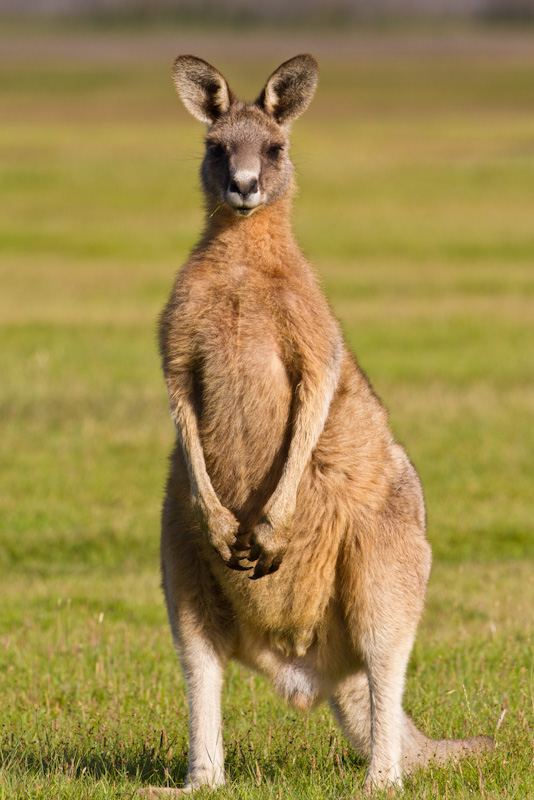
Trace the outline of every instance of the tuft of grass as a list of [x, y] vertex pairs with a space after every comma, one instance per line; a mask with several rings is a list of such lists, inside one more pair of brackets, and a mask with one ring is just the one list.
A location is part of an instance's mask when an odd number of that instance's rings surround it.
[[[126, 34], [48, 28], [40, 41], [39, 68], [22, 58], [0, 62], [3, 91], [0, 139], [0, 190], [7, 201], [0, 220], [0, 324], [2, 329], [0, 415], [0, 567], [3, 575], [0, 614], [0, 800], [131, 797], [141, 784], [181, 785], [187, 770], [187, 705], [184, 683], [171, 645], [158, 578], [159, 508], [173, 433], [157, 356], [155, 325], [175, 273], [199, 233], [201, 214], [197, 179], [203, 132], [180, 107], [171, 87], [165, 32], [153, 34], [151, 52], [128, 60]], [[390, 410], [392, 426], [416, 464], [425, 488], [435, 562], [424, 619], [409, 668], [405, 704], [419, 726], [432, 736], [496, 734], [496, 755], [416, 774], [407, 780], [403, 797], [531, 798], [534, 743], [534, 662], [533, 658], [534, 536], [532, 509], [534, 283], [531, 185], [534, 174], [532, 104], [533, 50], [503, 47], [489, 59], [483, 34], [470, 33], [462, 48], [427, 50], [424, 39], [413, 49], [390, 33], [355, 58], [346, 35], [314, 35], [305, 48], [323, 52], [320, 91], [306, 116], [294, 126], [293, 151], [300, 187], [294, 224], [359, 360]], [[234, 664], [228, 671], [223, 706], [229, 784], [209, 796], [220, 798], [340, 798], [360, 796], [366, 765], [347, 745], [325, 706], [303, 717], [284, 707], [265, 680]], [[252, 98], [275, 65], [261, 48], [253, 63], [240, 59], [239, 40], [228, 33], [216, 39], [195, 34], [200, 54], [217, 62], [239, 94]], [[84, 59], [66, 60], [60, 54], [81, 47]]]

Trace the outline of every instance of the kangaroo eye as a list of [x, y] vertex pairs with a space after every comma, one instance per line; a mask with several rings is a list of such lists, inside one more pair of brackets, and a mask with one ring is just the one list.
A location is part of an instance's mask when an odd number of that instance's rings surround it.
[[267, 155], [271, 158], [274, 159], [278, 158], [279, 155], [283, 148], [282, 145], [278, 144], [274, 144], [269, 147], [267, 151]]
[[213, 143], [208, 145], [209, 153], [216, 158], [219, 158], [225, 155], [226, 151], [225, 146], [220, 143]]

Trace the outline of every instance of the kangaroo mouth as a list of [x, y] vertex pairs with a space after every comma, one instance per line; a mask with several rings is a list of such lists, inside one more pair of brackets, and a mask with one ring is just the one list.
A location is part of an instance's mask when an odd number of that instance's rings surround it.
[[235, 214], [242, 217], [247, 217], [251, 215], [255, 211], [256, 211], [261, 204], [251, 206], [243, 205], [234, 205], [230, 203], [228, 204]]
[[237, 216], [246, 217], [250, 216], [258, 207], [262, 205], [263, 197], [263, 193], [259, 191], [245, 194], [235, 191], [228, 190], [226, 193], [225, 200], [227, 204]]

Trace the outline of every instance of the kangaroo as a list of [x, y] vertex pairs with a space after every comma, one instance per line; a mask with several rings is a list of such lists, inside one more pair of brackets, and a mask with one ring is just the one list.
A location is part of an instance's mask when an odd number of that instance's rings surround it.
[[144, 797], [176, 797], [205, 785], [215, 787], [225, 780], [220, 700], [225, 665], [232, 658], [266, 675], [287, 701], [303, 711], [327, 699], [349, 742], [370, 760], [365, 783], [366, 792], [401, 784], [403, 775], [433, 760], [440, 762], [493, 747], [489, 737], [444, 741], [429, 740], [402, 711], [405, 672], [422, 609], [432, 556], [425, 534], [425, 509], [421, 486], [414, 467], [389, 430], [387, 413], [349, 350], [313, 272], [296, 243], [289, 218], [296, 183], [289, 155], [288, 126], [310, 103], [319, 77], [315, 57], [304, 53], [283, 63], [270, 77], [255, 103], [238, 102], [221, 73], [201, 59], [187, 54], [176, 59], [172, 76], [185, 107], [207, 126], [206, 150], [201, 169], [207, 219], [202, 237], [178, 275], [160, 322], [160, 348], [172, 415], [177, 431], [162, 513], [161, 569], [163, 586], [172, 633], [187, 682], [190, 714], [189, 775], [184, 789], [150, 788], [140, 790]]

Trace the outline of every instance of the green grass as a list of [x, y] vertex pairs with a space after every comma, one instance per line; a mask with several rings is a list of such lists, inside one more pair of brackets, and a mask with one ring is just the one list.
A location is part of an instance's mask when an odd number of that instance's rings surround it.
[[[158, 516], [172, 431], [156, 348], [156, 320], [174, 275], [198, 234], [201, 220], [197, 175], [203, 130], [181, 109], [172, 89], [167, 58], [100, 60], [96, 57], [75, 62], [51, 57], [0, 62], [2, 86], [0, 144], [0, 322], [2, 326], [0, 416], [0, 565], [3, 589], [0, 610], [0, 799], [126, 798], [147, 782], [172, 785], [184, 781], [187, 762], [186, 691], [172, 647], [158, 582]], [[293, 150], [300, 186], [294, 221], [302, 245], [316, 267], [351, 345], [391, 413], [392, 426], [418, 467], [425, 489], [435, 562], [426, 610], [409, 669], [405, 705], [424, 731], [434, 736], [495, 731], [504, 710], [495, 757], [416, 775], [407, 781], [405, 797], [532, 797], [534, 743], [534, 538], [532, 454], [534, 450], [534, 207], [534, 124], [532, 114], [533, 56], [489, 57], [479, 45], [459, 54], [372, 53], [345, 62], [332, 51], [322, 59], [321, 90], [306, 116], [294, 126]], [[283, 706], [263, 679], [234, 664], [228, 673], [224, 709], [229, 785], [212, 795], [219, 798], [347, 798], [360, 793], [366, 766], [347, 746], [325, 706], [304, 717]], [[219, 43], [226, 55], [213, 59], [240, 93], [251, 98], [281, 58], [238, 61], [236, 42], [226, 35]]]

